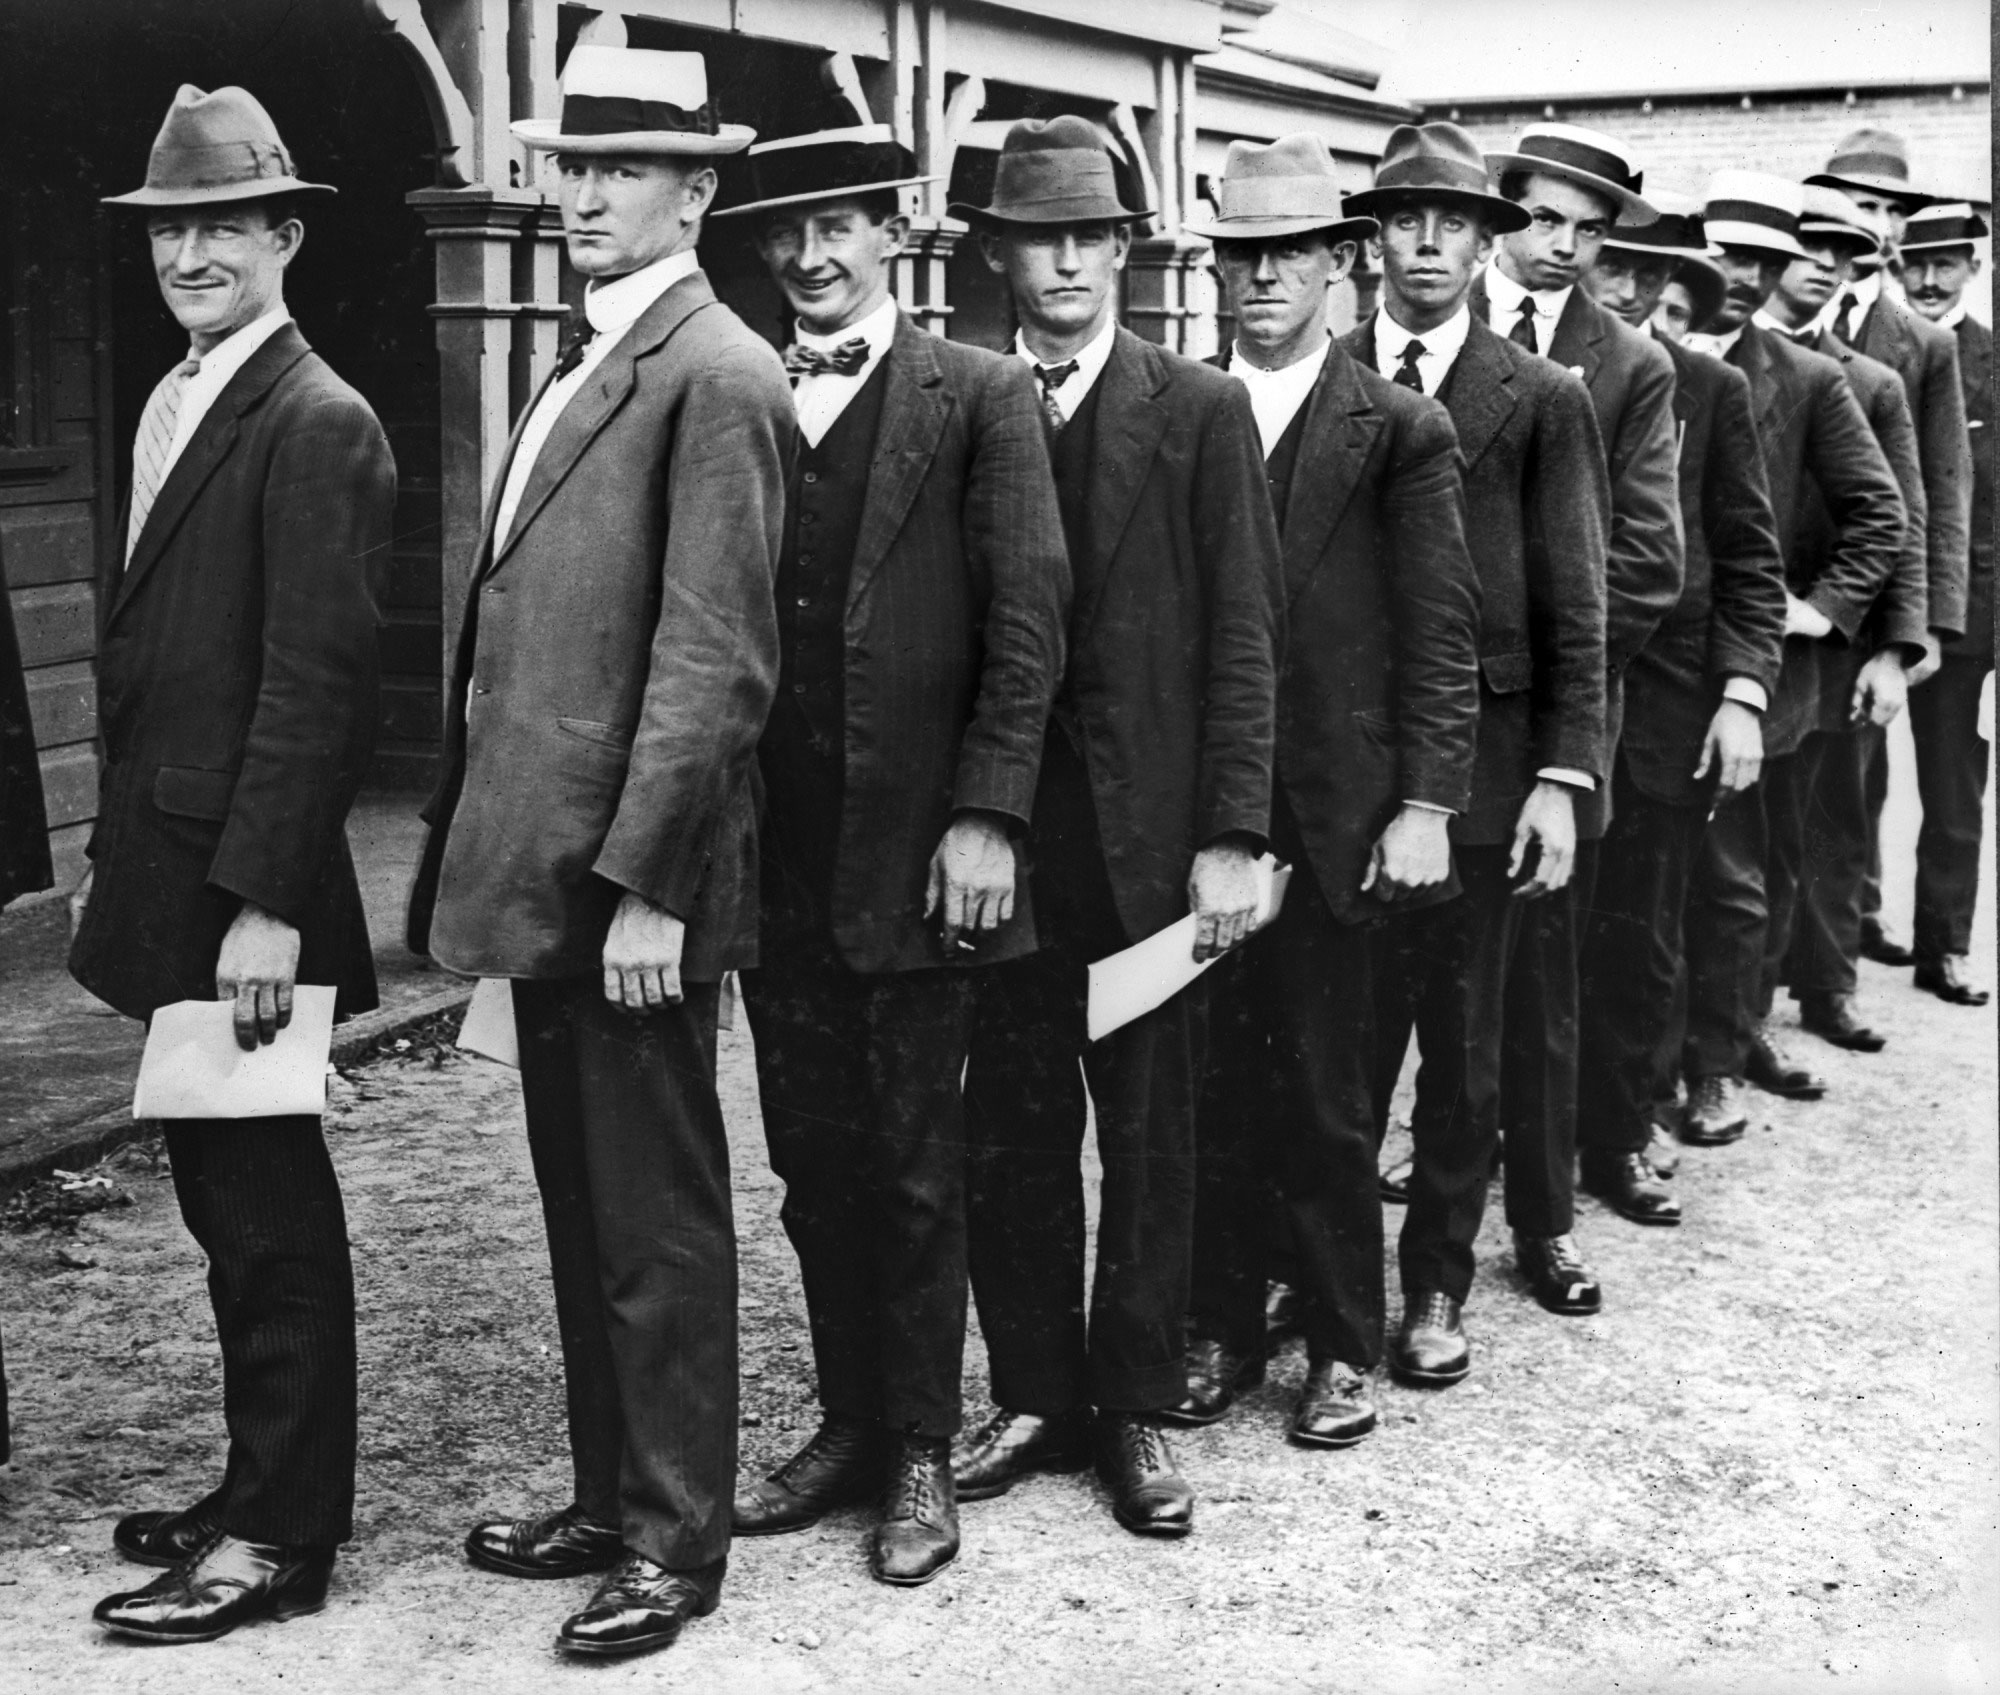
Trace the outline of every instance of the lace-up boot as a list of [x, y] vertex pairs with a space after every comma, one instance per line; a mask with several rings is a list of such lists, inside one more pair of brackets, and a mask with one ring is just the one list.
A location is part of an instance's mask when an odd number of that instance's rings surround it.
[[1165, 1436], [1153, 1415], [1105, 1410], [1098, 1413], [1092, 1430], [1097, 1473], [1112, 1498], [1114, 1516], [1123, 1527], [1138, 1534], [1178, 1537], [1188, 1534], [1193, 1526], [1194, 1493], [1179, 1474]]
[[960, 1538], [950, 1457], [951, 1440], [906, 1434], [898, 1438], [880, 1524], [874, 1536], [872, 1564], [875, 1575], [885, 1583], [904, 1587], [926, 1584], [958, 1555]]

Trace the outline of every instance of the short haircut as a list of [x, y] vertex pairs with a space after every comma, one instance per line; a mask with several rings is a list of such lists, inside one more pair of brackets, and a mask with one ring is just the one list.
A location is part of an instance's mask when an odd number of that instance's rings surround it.
[[297, 220], [303, 223], [302, 210], [304, 197], [294, 192], [263, 197], [246, 202], [246, 206], [260, 210], [266, 219], [268, 228], [275, 230], [289, 221]]
[[1501, 198], [1520, 204], [1527, 198], [1529, 178], [1534, 175], [1543, 175], [1555, 180], [1566, 182], [1604, 203], [1606, 221], [1615, 221], [1620, 208], [1618, 202], [1608, 193], [1581, 183], [1576, 183], [1559, 171], [1513, 168], [1501, 172], [1498, 185]]

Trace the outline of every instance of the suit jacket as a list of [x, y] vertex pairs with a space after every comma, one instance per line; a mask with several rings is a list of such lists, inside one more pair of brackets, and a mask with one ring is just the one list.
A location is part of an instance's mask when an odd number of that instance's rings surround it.
[[1336, 343], [1304, 405], [1303, 433], [1280, 528], [1288, 637], [1279, 681], [1277, 773], [1318, 882], [1336, 919], [1354, 922], [1451, 898], [1456, 881], [1390, 909], [1360, 890], [1374, 843], [1404, 802], [1417, 801], [1463, 813], [1470, 804], [1479, 708], [1480, 586], [1467, 546], [1456, 431], [1444, 406], [1384, 379]]
[[[1481, 590], [1479, 722], [1469, 808], [1453, 821], [1453, 839], [1464, 845], [1497, 845], [1511, 840], [1519, 809], [1545, 766], [1574, 769], [1606, 781], [1605, 562], [1612, 499], [1594, 412], [1581, 380], [1492, 333], [1474, 312], [1470, 332], [1440, 394], [1458, 435], [1466, 513], [1464, 532]], [[1377, 365], [1373, 316], [1345, 337], [1343, 344], [1371, 369]]]
[[54, 881], [45, 804], [29, 701], [4, 570], [4, 559], [0, 559], [0, 908], [21, 895], [49, 888]]
[[[1753, 320], [1746, 324], [1726, 359], [1747, 376], [1789, 592], [1815, 606], [1833, 625], [1833, 634], [1820, 640], [1786, 637], [1777, 692], [1763, 725], [1766, 758], [1788, 756], [1817, 721], [1820, 650], [1854, 641], [1905, 540], [1905, 511], [1894, 477], [1838, 362], [1770, 332]], [[1815, 549], [1807, 545], [1816, 501], [1822, 501], [1833, 526], [1831, 548]]]
[[1994, 651], [1994, 482], [1995, 462], [1992, 358], [1993, 338], [1991, 329], [1967, 314], [1956, 327], [1973, 478], [1969, 555], [1970, 563], [1964, 637], [1947, 645], [1948, 652], [1991, 658]]
[[98, 688], [102, 764], [91, 899], [69, 957], [76, 980], [122, 1012], [141, 1018], [176, 1000], [213, 998], [220, 941], [246, 900], [300, 930], [299, 982], [334, 985], [341, 1016], [376, 1005], [372, 950], [343, 825], [372, 753], [378, 707], [377, 613], [369, 573], [387, 569], [396, 484], [393, 456], [372, 410], [287, 324], [257, 349], [216, 398], [158, 492], [127, 566], [114, 559], [99, 584]]
[[1692, 775], [1726, 681], [1747, 678], [1774, 694], [1779, 674], [1785, 604], [1783, 566], [1752, 410], [1751, 386], [1741, 372], [1716, 359], [1661, 339], [1675, 371], [1674, 413], [1679, 442], [1678, 477], [1687, 569], [1680, 598], [1626, 672], [1626, 710], [1621, 748], [1633, 781], [1642, 793], [1669, 805], [1693, 805], [1700, 791]]
[[1958, 337], [1934, 325], [1885, 291], [1867, 314], [1854, 341], [1858, 352], [1892, 368], [1904, 382], [1926, 499], [1924, 532], [1929, 625], [1944, 639], [1966, 631], [1970, 514], [1974, 491], [1974, 473], [1968, 441], [1966, 405], [1960, 377]]
[[554, 979], [596, 971], [615, 904], [628, 889], [684, 920], [683, 976], [701, 982], [754, 960], [756, 917], [754, 749], [776, 685], [777, 638], [773, 585], [782, 528], [784, 479], [796, 432], [788, 384], [774, 352], [723, 305], [699, 271], [671, 285], [612, 348], [557, 419], [534, 463], [508, 536], [494, 535], [506, 464], [494, 481], [446, 703], [443, 769], [411, 905], [410, 946], [465, 974]]
[[[1062, 673], [1071, 581], [1038, 394], [1021, 361], [928, 335], [904, 319], [886, 356], [886, 388], [846, 598], [845, 747], [842, 813], [832, 895], [834, 937], [844, 959], [856, 972], [877, 973], [947, 965], [938, 922], [923, 916], [930, 860], [954, 813], [973, 808], [1003, 815], [1025, 828], [1031, 816], [1048, 716]], [[981, 964], [1033, 951], [1033, 928], [1026, 901], [1018, 901], [1015, 919], [978, 951]]]

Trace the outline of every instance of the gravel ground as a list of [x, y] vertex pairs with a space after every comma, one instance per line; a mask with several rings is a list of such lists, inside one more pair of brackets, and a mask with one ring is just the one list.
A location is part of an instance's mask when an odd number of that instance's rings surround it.
[[[569, 1666], [549, 1644], [587, 1583], [522, 1584], [472, 1571], [456, 1550], [468, 1521], [566, 1498], [560, 1374], [514, 1074], [419, 1041], [356, 1072], [329, 1123], [356, 1246], [364, 1382], [359, 1527], [326, 1614], [178, 1652], [113, 1644], [87, 1623], [90, 1604], [141, 1575], [110, 1554], [109, 1528], [121, 1510], [184, 1504], [208, 1486], [219, 1459], [218, 1371], [199, 1275], [156, 1153], [133, 1148], [101, 1173], [133, 1202], [65, 1219], [82, 1189], [0, 1235], [0, 1316], [13, 1383], [17, 1456], [0, 1478], [0, 1689], [26, 1691], [524, 1691], [601, 1684], [723, 1692], [934, 1690], [1285, 1691], [1985, 1689], [1999, 1681], [1995, 1056], [1991, 1015], [1950, 1009], [1869, 966], [1867, 1002], [1893, 1040], [1885, 1055], [1860, 1059], [1797, 1039], [1835, 1083], [1826, 1104], [1768, 1103], [1770, 1123], [1732, 1150], [1688, 1150], [1678, 1181], [1691, 1217], [1680, 1231], [1643, 1231], [1586, 1202], [1579, 1232], [1609, 1292], [1598, 1319], [1553, 1319], [1524, 1297], [1493, 1207], [1471, 1312], [1475, 1375], [1444, 1393], [1382, 1388], [1383, 1430], [1345, 1454], [1288, 1449], [1281, 1433], [1304, 1364], [1295, 1347], [1223, 1427], [1175, 1438], [1199, 1497], [1197, 1533], [1182, 1544], [1147, 1543], [1117, 1529], [1089, 1477], [1039, 1479], [964, 1511], [964, 1555], [936, 1584], [906, 1593], [868, 1579], [864, 1514], [737, 1550], [722, 1610], [666, 1654], [623, 1665]], [[766, 1467], [802, 1439], [813, 1413], [800, 1295], [757, 1132], [747, 1038], [724, 1038], [743, 1256], [745, 1471]]]

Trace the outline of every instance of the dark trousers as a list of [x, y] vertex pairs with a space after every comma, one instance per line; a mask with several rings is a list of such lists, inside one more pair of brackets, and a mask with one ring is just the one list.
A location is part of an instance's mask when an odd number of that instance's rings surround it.
[[1947, 655], [1938, 673], [1910, 693], [1909, 706], [1923, 819], [1917, 846], [1914, 950], [1919, 960], [1928, 962], [1969, 951], [1980, 869], [1984, 806], [1991, 750], [1979, 729], [1978, 708], [1983, 680], [1993, 668], [1992, 656]]
[[974, 988], [970, 973], [940, 969], [864, 976], [848, 968], [828, 939], [792, 938], [773, 944], [767, 934], [763, 966], [743, 976], [744, 999], [754, 1037], [764, 1124], [772, 1169], [786, 1187], [780, 1216], [800, 1262], [822, 1407], [830, 1414], [870, 1420], [910, 1434], [947, 1438], [959, 1429], [966, 1303], [965, 1152], [961, 1094]]
[[246, 1540], [295, 1546], [333, 1546], [351, 1537], [356, 1453], [357, 1389], [354, 1288], [342, 1199], [317, 1116], [246, 1120], [188, 1120], [168, 1123], [164, 1134], [184, 1223], [209, 1260], [208, 1284], [222, 1360], [228, 1452], [223, 1482], [209, 1497], [226, 1532]]
[[1579, 973], [1578, 1144], [1584, 1151], [1611, 1154], [1644, 1151], [1650, 1142], [1652, 1108], [1658, 1091], [1657, 1058], [1664, 1036], [1675, 1021], [1676, 985], [1682, 959], [1682, 924], [1692, 859], [1704, 816], [1700, 807], [1665, 804], [1638, 790], [1622, 757], [1614, 767], [1614, 818], [1599, 848], [1594, 891], [1585, 923]]
[[637, 1017], [604, 1001], [600, 977], [513, 984], [529, 1145], [544, 1212], [565, 1370], [576, 1503], [595, 1523], [619, 1526], [628, 1548], [672, 1569], [699, 1567], [727, 1554], [736, 1463], [737, 1403], [736, 1258], [726, 1137], [714, 1079], [718, 984], [688, 983], [682, 1004]]
[[1851, 993], [1856, 989], [1864, 891], [1876, 840], [1883, 794], [1870, 779], [1887, 768], [1884, 730], [1872, 726], [1808, 735], [1797, 756], [1803, 844], [1792, 939], [1781, 970], [1794, 995]]
[[1766, 761], [1757, 789], [1763, 793], [1765, 820], [1764, 880], [1766, 915], [1762, 961], [1750, 1007], [1759, 1024], [1770, 1014], [1796, 929], [1805, 873], [1808, 802], [1814, 767], [1803, 746], [1795, 755]]

